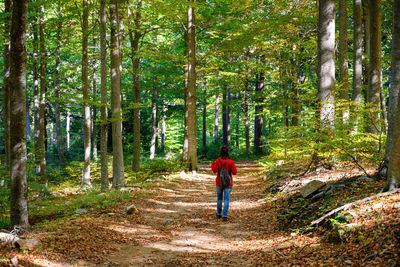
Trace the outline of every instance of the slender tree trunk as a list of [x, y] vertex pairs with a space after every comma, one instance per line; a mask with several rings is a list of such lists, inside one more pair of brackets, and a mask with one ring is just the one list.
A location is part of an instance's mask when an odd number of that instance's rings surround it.
[[82, 26], [82, 86], [84, 106], [83, 105], [84, 117], [84, 165], [82, 179], [81, 183], [83, 187], [91, 186], [90, 162], [91, 152], [91, 144], [90, 117], [89, 94], [88, 68], [88, 30], [89, 32], [88, 23], [88, 14], [89, 16], [88, 8], [88, 4], [87, 0], [82, 0], [83, 5]]
[[354, 132], [358, 132], [359, 118], [359, 107], [363, 98], [361, 94], [362, 90], [362, 4], [361, 0], [354, 0], [353, 3], [354, 38], [353, 59], [353, 87], [352, 100], [353, 104], [352, 113], [352, 119], [354, 127], [353, 130]]
[[161, 150], [164, 154], [165, 152], [165, 143], [166, 125], [166, 116], [167, 106], [164, 99], [162, 107], [161, 131]]
[[231, 141], [231, 93], [229, 88], [228, 87], [227, 96], [227, 112], [226, 116], [227, 124], [227, 144], [230, 145]]
[[[188, 65], [185, 65], [184, 68], [184, 132], [183, 149], [182, 156], [184, 164], [187, 164], [188, 158], [188, 106]], [[185, 48], [184, 55], [187, 59], [188, 57], [188, 34], [187, 29], [185, 29], [184, 36]]]
[[133, 84], [134, 98], [134, 105], [135, 105], [133, 110], [134, 114], [133, 119], [133, 152], [132, 171], [140, 171], [140, 145], [141, 141], [140, 124], [140, 68], [139, 45], [139, 41], [141, 37], [140, 27], [141, 21], [141, 7], [142, 1], [138, 0], [137, 3], [135, 16], [134, 23], [135, 24], [134, 37], [132, 36], [132, 32], [130, 32], [130, 37], [132, 57]]
[[[97, 162], [98, 158], [97, 153], [97, 121], [96, 123], [97, 117], [97, 109], [96, 105], [93, 105], [92, 110], [92, 150], [93, 158], [94, 162]], [[93, 42], [93, 57], [92, 62], [93, 72], [92, 83], [93, 101], [97, 103], [97, 60], [95, 50], [96, 52], [96, 40], [94, 37]]]
[[206, 154], [207, 142], [207, 94], [206, 83], [204, 86], [204, 91], [203, 108], [203, 116], [202, 139], [204, 154]]
[[[237, 109], [236, 116], [236, 135], [235, 142], [236, 148], [239, 148], [239, 138], [240, 134], [239, 131], [240, 115], [240, 109]], [[238, 98], [240, 97], [239, 95]]]
[[261, 71], [259, 75], [259, 83], [258, 81], [256, 88], [255, 86], [256, 92], [256, 96], [255, 103], [256, 101], [255, 110], [255, 114], [254, 135], [254, 149], [256, 154], [262, 154], [263, 151], [262, 146], [262, 139], [263, 123], [263, 119], [262, 115], [263, 111], [263, 104], [262, 104], [264, 100], [263, 96], [264, 86], [264, 73]]
[[321, 126], [325, 129], [330, 131], [334, 129], [335, 107], [335, 64], [334, 60], [335, 30], [335, 4], [334, 0], [319, 0], [318, 32], [318, 85], [319, 113]]
[[66, 150], [69, 151], [70, 147], [70, 133], [71, 117], [70, 111], [68, 108], [67, 112], [66, 121]]
[[370, 18], [369, 29], [370, 34], [369, 43], [369, 76], [368, 89], [367, 102], [370, 106], [372, 111], [368, 116], [369, 120], [368, 121], [369, 124], [366, 130], [370, 133], [379, 133], [379, 116], [381, 81], [381, 12], [381, 0], [369, 0], [368, 4], [369, 20]]
[[39, 168], [38, 168], [40, 176], [46, 187], [48, 183], [47, 175], [46, 152], [46, 126], [45, 122], [46, 108], [46, 75], [46, 52], [44, 30], [44, 8], [43, 4], [40, 8], [40, 21], [39, 25], [40, 43], [40, 84], [39, 107], [39, 128], [38, 151], [38, 164]]
[[61, 43], [62, 33], [62, 24], [61, 19], [62, 15], [61, 10], [61, 4], [59, 1], [58, 6], [58, 15], [60, 20], [57, 26], [57, 46], [56, 55], [57, 53], [55, 68], [54, 92], [56, 100], [55, 101], [55, 110], [56, 126], [57, 146], [58, 154], [61, 167], [64, 168], [65, 166], [65, 162], [63, 142], [62, 133], [60, 113], [60, 103], [58, 99], [60, 98], [59, 90], [60, 70]]
[[228, 146], [228, 112], [227, 105], [228, 107], [227, 92], [228, 88], [224, 88], [223, 90], [223, 94], [222, 101], [223, 101], [222, 106], [222, 121], [223, 139], [223, 144], [227, 146]]
[[[394, 106], [392, 102], [390, 107], [395, 108], [395, 110], [390, 110], [397, 115], [389, 117], [392, 121], [393, 133], [392, 140], [392, 144], [388, 144], [390, 152], [388, 173], [387, 176], [387, 182], [382, 191], [389, 191], [400, 187], [400, 109]], [[397, 96], [391, 93], [390, 97], [397, 97], [397, 104], [399, 100], [399, 96], [398, 92], [400, 87], [400, 0], [394, 0], [393, 15], [392, 58], [391, 72], [392, 76], [392, 83], [391, 88], [397, 91]]]
[[118, 16], [118, 0], [111, 0], [110, 8], [111, 30], [110, 54], [111, 64], [111, 101], [112, 123], [112, 134], [113, 156], [113, 188], [117, 189], [125, 186], [124, 171], [122, 136], [122, 120], [121, 97], [121, 74], [120, 72], [121, 62], [119, 36], [119, 25], [120, 27]]
[[101, 133], [100, 149], [101, 151], [101, 192], [105, 192], [109, 187], [108, 174], [108, 162], [107, 143], [108, 125], [107, 102], [107, 55], [106, 32], [106, 0], [101, 0], [100, 5], [100, 52], [101, 74]]
[[[157, 115], [157, 105], [158, 91], [156, 87], [156, 84], [154, 84], [153, 88], [152, 103], [152, 131], [150, 149], [150, 159], [154, 159], [156, 151], [157, 143], [156, 145], [157, 139], [158, 130]], [[155, 82], [155, 78], [154, 81]]]
[[[369, 15], [368, 4], [369, 0], [363, 0], [362, 3], [362, 7], [363, 15], [362, 19], [364, 36], [363, 45], [364, 45], [363, 50], [364, 50], [363, 61], [363, 69], [362, 73], [363, 79], [363, 86], [362, 90], [364, 95], [364, 101], [365, 107], [368, 102], [368, 94], [369, 72], [369, 68], [368, 70], [369, 62], [369, 58], [370, 50], [369, 46], [370, 34], [370, 26], [369, 28], [370, 20]], [[366, 124], [369, 120], [367, 112], [364, 112], [363, 117], [364, 122], [364, 126], [365, 126], [363, 130], [366, 132], [368, 131]]]
[[11, 150], [10, 159], [11, 192], [10, 203], [10, 211], [11, 227], [18, 225], [26, 229], [29, 228], [28, 214], [27, 193], [26, 168], [26, 99], [26, 48], [25, 41], [28, 7], [28, 0], [13, 0], [10, 42], [10, 111], [10, 146]]
[[[39, 31], [37, 18], [36, 15], [33, 19], [32, 27], [33, 33], [33, 58], [32, 56], [33, 62], [32, 66], [33, 86], [33, 94], [34, 116], [34, 149], [35, 165], [38, 161], [39, 141], [39, 103], [39, 76], [38, 65], [39, 43], [38, 35]], [[35, 11], [38, 12], [37, 8]]]
[[247, 156], [250, 156], [251, 153], [250, 148], [250, 139], [249, 120], [248, 112], [249, 110], [249, 106], [248, 108], [249, 102], [248, 85], [248, 81], [246, 78], [245, 82], [244, 93], [244, 113], [245, 131], [245, 136], [246, 152]]
[[292, 126], [296, 127], [299, 126], [299, 120], [301, 107], [301, 103], [299, 97], [299, 68], [297, 55], [298, 53], [298, 49], [296, 45], [293, 45], [293, 49], [294, 57], [291, 61], [291, 82], [292, 88], [291, 86], [292, 92], [292, 103], [291, 107], [293, 115], [292, 116]]
[[12, 4], [12, 0], [4, 0], [4, 13], [6, 13], [5, 24], [5, 32], [6, 40], [4, 40], [3, 61], [4, 74], [3, 79], [3, 108], [4, 128], [5, 150], [5, 164], [7, 172], [9, 171], [10, 161], [10, 109], [10, 80], [9, 82], [10, 76], [10, 46], [9, 42], [10, 34], [11, 20]]
[[28, 144], [31, 140], [30, 136], [31, 134], [30, 126], [31, 122], [30, 115], [30, 104], [28, 99], [27, 98], [26, 105], [26, 130], [27, 142]]
[[187, 128], [188, 144], [188, 153], [187, 166], [189, 170], [197, 170], [197, 134], [196, 101], [196, 38], [195, 15], [195, 8], [189, 4], [195, 0], [189, 0], [188, 17], [188, 74], [187, 97], [187, 109], [188, 113], [187, 122], [188, 130]]
[[219, 92], [219, 87], [217, 87], [216, 94], [215, 110], [214, 127], [214, 138], [216, 144], [218, 142], [219, 134], [219, 103], [220, 99]]
[[339, 116], [343, 123], [347, 123], [349, 116], [349, 85], [348, 60], [348, 33], [347, 35], [348, 27], [348, 23], [347, 0], [339, 0], [339, 46], [338, 50], [339, 64], [339, 97], [342, 101], [342, 106], [340, 111]]

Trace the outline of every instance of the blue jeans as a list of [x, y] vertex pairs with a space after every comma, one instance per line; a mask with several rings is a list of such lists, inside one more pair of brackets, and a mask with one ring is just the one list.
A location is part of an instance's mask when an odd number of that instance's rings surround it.
[[[222, 210], [222, 215], [223, 217], [227, 217], [228, 216], [229, 204], [230, 195], [232, 188], [232, 186], [224, 188], [221, 192], [221, 188], [220, 186], [216, 186], [217, 196], [217, 216], [220, 216]], [[223, 211], [222, 208], [222, 200], [224, 200]]]

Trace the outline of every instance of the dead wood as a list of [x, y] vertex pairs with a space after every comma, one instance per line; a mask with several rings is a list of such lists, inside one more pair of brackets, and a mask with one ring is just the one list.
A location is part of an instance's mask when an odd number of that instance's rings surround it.
[[308, 226], [313, 226], [317, 225], [323, 221], [327, 218], [328, 218], [339, 212], [339, 211], [346, 210], [358, 204], [372, 200], [376, 198], [377, 198], [393, 194], [398, 193], [400, 192], [400, 189], [397, 189], [390, 192], [382, 193], [380, 193], [376, 195], [362, 199], [349, 203], [348, 203], [333, 210], [332, 210], [323, 216], [311, 222], [312, 223]]

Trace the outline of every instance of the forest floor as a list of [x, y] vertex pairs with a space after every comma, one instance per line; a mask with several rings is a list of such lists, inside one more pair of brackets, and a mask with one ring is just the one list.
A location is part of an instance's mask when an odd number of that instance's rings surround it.
[[[393, 194], [362, 203], [350, 211], [354, 218], [347, 221], [343, 233], [332, 227], [320, 227], [316, 230], [309, 232], [291, 230], [281, 225], [288, 210], [293, 210], [290, 198], [290, 191], [282, 192], [266, 197], [266, 192], [276, 185], [276, 180], [265, 179], [265, 174], [260, 166], [253, 162], [237, 162], [238, 173], [234, 178], [234, 184], [230, 200], [229, 220], [225, 222], [215, 216], [216, 208], [215, 175], [211, 173], [209, 164], [201, 165], [198, 173], [181, 173], [178, 178], [167, 179], [146, 190], [136, 188], [129, 203], [125, 203], [111, 209], [95, 210], [81, 216], [68, 219], [63, 218], [36, 228], [30, 236], [41, 239], [42, 245], [40, 249], [24, 253], [10, 249], [7, 255], [8, 259], [13, 256], [17, 257], [21, 266], [274, 266], [278, 265], [375, 266], [397, 266], [400, 261], [400, 194]], [[376, 182], [355, 193], [354, 187], [349, 193], [345, 190], [338, 192], [338, 198], [333, 193], [332, 208], [350, 193], [356, 200], [377, 193], [377, 186], [381, 186], [383, 182]], [[343, 177], [343, 173], [325, 171], [311, 173], [303, 179], [331, 177]], [[127, 215], [124, 208], [133, 203], [137, 209], [133, 214]], [[332, 238], [332, 233], [340, 233], [340, 240]], [[298, 190], [293, 185], [292, 190]]]

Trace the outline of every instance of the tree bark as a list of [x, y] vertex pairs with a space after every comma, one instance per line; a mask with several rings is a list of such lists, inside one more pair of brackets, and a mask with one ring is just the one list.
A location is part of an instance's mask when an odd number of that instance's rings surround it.
[[[38, 37], [39, 31], [37, 18], [36, 15], [33, 19], [32, 27], [33, 33], [33, 52], [32, 61], [33, 90], [33, 94], [34, 116], [34, 149], [35, 165], [38, 161], [37, 156], [37, 151], [39, 151], [39, 112], [39, 80], [38, 61], [39, 45], [39, 41]], [[34, 10], [38, 13], [37, 9]]]
[[259, 155], [263, 153], [262, 144], [263, 121], [263, 115], [262, 117], [263, 109], [263, 104], [262, 104], [264, 100], [263, 96], [264, 86], [264, 79], [265, 79], [263, 71], [262, 70], [259, 74], [259, 83], [258, 81], [256, 88], [255, 86], [256, 96], [255, 103], [256, 101], [255, 110], [255, 114], [254, 135], [254, 147], [255, 153]]
[[369, 20], [370, 18], [369, 27], [369, 31], [370, 35], [369, 42], [369, 76], [368, 87], [367, 102], [370, 106], [371, 112], [368, 116], [368, 124], [367, 131], [370, 133], [378, 133], [380, 124], [379, 121], [379, 116], [381, 81], [381, 70], [382, 72], [381, 63], [381, 0], [369, 0], [368, 4]]
[[4, 40], [3, 61], [3, 67], [4, 71], [3, 82], [3, 114], [4, 128], [5, 162], [6, 172], [9, 173], [10, 159], [10, 106], [10, 63], [11, 65], [10, 58], [10, 46], [9, 42], [10, 36], [11, 18], [12, 6], [12, 0], [4, 0], [4, 13], [6, 14], [5, 21], [5, 33], [6, 39]]
[[141, 37], [141, 33], [140, 29], [141, 25], [141, 7], [142, 1], [138, 0], [137, 3], [134, 21], [135, 26], [134, 33], [134, 38], [132, 35], [132, 30], [130, 33], [130, 37], [132, 57], [133, 84], [134, 98], [134, 105], [133, 114], [134, 112], [133, 121], [133, 152], [132, 171], [140, 171], [140, 145], [141, 141], [140, 124], [140, 68], [139, 45], [139, 41]]
[[122, 136], [122, 120], [121, 97], [121, 75], [120, 71], [121, 63], [119, 36], [119, 28], [120, 26], [118, 16], [118, 0], [111, 0], [110, 8], [111, 30], [110, 55], [111, 65], [111, 101], [112, 123], [112, 135], [113, 157], [113, 188], [117, 189], [125, 186], [124, 171]]
[[[400, 187], [400, 110], [397, 106], [395, 110], [391, 110], [396, 114], [389, 119], [392, 120], [393, 134], [391, 147], [389, 149], [390, 151], [389, 164], [387, 176], [387, 182], [383, 190], [384, 191], [390, 191], [394, 189]], [[393, 15], [392, 48], [392, 66], [391, 64], [392, 81], [391, 88], [398, 91], [400, 87], [400, 0], [394, 0]], [[398, 103], [400, 95], [398, 93], [397, 98], [397, 103]], [[389, 97], [396, 97], [393, 93]], [[391, 107], [394, 108], [394, 104], [391, 103]]]
[[165, 146], [166, 124], [166, 116], [167, 106], [164, 99], [162, 107], [161, 129], [161, 149], [162, 153], [165, 153]]
[[339, 46], [338, 50], [339, 64], [339, 97], [342, 101], [342, 105], [339, 114], [339, 116], [343, 123], [347, 123], [349, 116], [349, 85], [348, 60], [348, 33], [347, 35], [348, 27], [348, 21], [347, 0], [339, 0]]
[[318, 88], [319, 110], [319, 114], [320, 124], [324, 130], [330, 131], [334, 129], [335, 109], [335, 64], [334, 60], [335, 30], [335, 4], [334, 0], [319, 0], [318, 32]]
[[361, 96], [362, 88], [362, 4], [361, 0], [354, 0], [353, 3], [354, 38], [354, 42], [353, 54], [354, 52], [353, 61], [353, 79], [352, 108], [352, 121], [354, 126], [353, 129], [354, 132], [358, 132], [359, 116], [359, 107], [362, 100]]
[[66, 121], [66, 150], [69, 151], [70, 147], [70, 129], [71, 121], [70, 123], [71, 119], [70, 111], [68, 108], [67, 112]]
[[227, 145], [229, 146], [231, 142], [231, 93], [229, 87], [227, 90], [227, 112], [226, 116], [227, 124]]
[[61, 3], [58, 3], [58, 16], [60, 20], [57, 25], [57, 44], [55, 70], [54, 91], [55, 99], [56, 97], [55, 104], [56, 131], [57, 141], [57, 147], [60, 164], [63, 169], [65, 166], [65, 162], [63, 142], [61, 123], [60, 107], [60, 103], [58, 99], [60, 98], [59, 90], [60, 70], [61, 43], [62, 33], [62, 24], [61, 19], [62, 15], [61, 11], [62, 7], [61, 8]]
[[[152, 104], [152, 131], [150, 149], [150, 159], [154, 159], [156, 151], [157, 143], [158, 128], [157, 117], [157, 105], [158, 91], [156, 87], [156, 85], [155, 83], [153, 87]], [[154, 82], [156, 81], [154, 78]]]
[[[188, 161], [188, 74], [188, 65], [185, 65], [184, 68], [184, 137], [183, 144], [182, 159], [184, 164], [186, 165]], [[184, 37], [185, 47], [184, 54], [185, 58], [188, 58], [188, 49], [189, 51], [188, 44], [189, 46], [188, 38], [188, 34], [187, 29], [184, 29]]]
[[[93, 105], [92, 110], [92, 146], [93, 162], [97, 162], [98, 158], [97, 147], [97, 121], [96, 123], [97, 117], [97, 109], [96, 105]], [[93, 42], [93, 55], [92, 64], [93, 70], [92, 83], [93, 101], [97, 103], [97, 67], [96, 48], [96, 40], [94, 37]]]
[[203, 108], [203, 117], [202, 137], [202, 141], [204, 154], [206, 154], [207, 144], [207, 94], [206, 83], [204, 86], [204, 91]]
[[250, 156], [251, 153], [250, 148], [250, 137], [248, 113], [249, 109], [248, 105], [249, 105], [248, 83], [248, 82], [247, 78], [245, 81], [244, 90], [244, 112], [245, 130], [245, 136], [246, 152], [247, 156]]
[[107, 102], [107, 55], [106, 32], [106, 25], [107, 21], [106, 14], [106, 0], [101, 0], [100, 5], [100, 53], [101, 75], [101, 134], [100, 138], [101, 162], [101, 192], [105, 192], [109, 187], [108, 174], [108, 160], [107, 145], [108, 125]]
[[25, 42], [28, 6], [28, 0], [13, 0], [10, 42], [10, 127], [10, 164], [11, 186], [10, 211], [11, 226], [19, 225], [24, 228], [29, 228], [28, 214], [27, 195], [26, 166], [26, 71], [26, 46]]
[[91, 156], [91, 144], [90, 117], [89, 94], [88, 68], [88, 30], [89, 32], [88, 23], [88, 14], [89, 16], [88, 8], [88, 4], [87, 0], [82, 0], [83, 5], [82, 26], [82, 83], [83, 99], [84, 103], [83, 107], [84, 111], [84, 163], [82, 179], [81, 183], [83, 187], [91, 186], [90, 164]]
[[214, 127], [214, 138], [216, 144], [218, 142], [219, 134], [219, 99], [220, 101], [219, 87], [217, 87], [216, 94], [215, 110]]
[[37, 152], [38, 156], [38, 172], [40, 176], [46, 187], [47, 187], [48, 183], [47, 175], [46, 152], [46, 126], [45, 122], [46, 108], [46, 49], [45, 45], [44, 24], [44, 7], [42, 4], [40, 7], [40, 21], [39, 25], [40, 45], [40, 83], [39, 106], [39, 127], [38, 150]]
[[196, 101], [196, 38], [195, 15], [195, 8], [190, 4], [195, 0], [189, 0], [188, 15], [188, 74], [187, 97], [187, 112], [188, 110], [187, 122], [188, 130], [187, 128], [188, 144], [188, 153], [187, 166], [189, 170], [196, 171], [198, 167], [197, 166], [197, 134]]
[[227, 146], [229, 145], [228, 138], [228, 110], [227, 105], [228, 107], [227, 93], [227, 89], [226, 86], [223, 90], [222, 97], [222, 124], [223, 144]]

